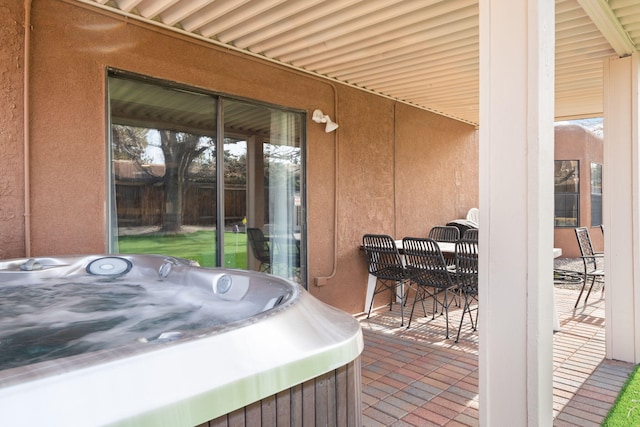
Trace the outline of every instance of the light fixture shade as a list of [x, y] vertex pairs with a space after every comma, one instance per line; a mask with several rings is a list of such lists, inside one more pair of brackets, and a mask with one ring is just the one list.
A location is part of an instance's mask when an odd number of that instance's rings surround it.
[[313, 111], [312, 120], [317, 123], [326, 123], [325, 132], [329, 133], [337, 129], [339, 125], [332, 121], [329, 116], [324, 114], [321, 110], [317, 109]]
[[329, 133], [336, 130], [339, 126], [339, 125], [335, 123], [330, 120], [329, 116], [326, 116], [327, 120], [325, 131], [327, 133]]

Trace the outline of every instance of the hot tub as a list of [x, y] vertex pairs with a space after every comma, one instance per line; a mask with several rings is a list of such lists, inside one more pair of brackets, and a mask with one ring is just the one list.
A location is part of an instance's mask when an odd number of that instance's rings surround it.
[[0, 260], [0, 426], [85, 426], [89, 425], [156, 426], [194, 426], [212, 420], [243, 418], [246, 425], [267, 425], [287, 417], [292, 423], [307, 420], [307, 424], [324, 423], [361, 425], [359, 355], [364, 347], [359, 323], [351, 316], [321, 302], [293, 282], [265, 274], [237, 270], [202, 268], [180, 259], [153, 255], [95, 255], [85, 256]]

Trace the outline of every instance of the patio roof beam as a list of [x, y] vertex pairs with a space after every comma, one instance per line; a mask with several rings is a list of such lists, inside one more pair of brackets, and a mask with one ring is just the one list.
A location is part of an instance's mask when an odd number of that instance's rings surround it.
[[617, 18], [606, 0], [577, 0], [580, 5], [591, 19], [619, 56], [622, 57], [630, 55], [637, 50], [636, 46]]

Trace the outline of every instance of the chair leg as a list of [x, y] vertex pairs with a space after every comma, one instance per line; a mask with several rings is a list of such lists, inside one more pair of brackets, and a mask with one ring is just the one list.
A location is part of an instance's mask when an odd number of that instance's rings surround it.
[[[419, 300], [421, 304], [421, 305], [423, 309], [423, 313], [426, 318], [427, 315], [425, 306], [424, 301], [427, 298], [423, 295], [420, 299], [418, 299], [418, 288], [420, 288], [420, 286], [419, 285], [415, 285], [418, 287], [415, 290], [415, 295], [414, 304], [415, 306], [415, 302]], [[423, 291], [428, 293], [426, 290], [426, 288], [422, 287]]]
[[575, 304], [574, 307], [574, 309], [578, 307], [577, 306], [584, 291], [586, 284], [586, 275], [583, 276], [583, 281], [581, 289]]
[[367, 319], [370, 318], [370, 314], [372, 309], [372, 307], [375, 297], [375, 295], [379, 292], [378, 287], [378, 281], [376, 278], [376, 283], [374, 287], [374, 291], [371, 297], [370, 304], [367, 316]]
[[[457, 336], [455, 342], [456, 343], [460, 342], [459, 341], [460, 332], [463, 324], [464, 317], [469, 305], [467, 296], [465, 293], [465, 300], [462, 314], [459, 327], [458, 329]], [[471, 314], [469, 311], [469, 315], [471, 316]]]
[[446, 339], [449, 339], [449, 328], [448, 309], [448, 305], [447, 298], [448, 292], [446, 288], [444, 291], [444, 304], [443, 308], [445, 313], [446, 329]]
[[405, 300], [404, 291], [404, 281], [398, 281], [395, 286], [391, 286], [389, 287], [391, 295], [390, 302], [390, 310], [391, 312], [394, 300], [398, 298], [397, 288], [400, 287], [400, 300], [401, 322], [400, 326], [404, 326], [404, 298]]
[[401, 300], [400, 302], [401, 320], [401, 327], [404, 326], [404, 281], [399, 281]]
[[[448, 306], [452, 304], [455, 299], [455, 295], [454, 291], [449, 291], [449, 288], [444, 289], [445, 295], [442, 303], [437, 299], [439, 294], [444, 290], [442, 289], [438, 288], [434, 289], [434, 293], [433, 295], [435, 304], [434, 305], [435, 309], [439, 304], [442, 310], [439, 315], [442, 315], [446, 313], [444, 312], [448, 312]], [[434, 310], [434, 317], [437, 313], [437, 309]], [[451, 299], [449, 301], [448, 295], [451, 295]]]
[[423, 303], [424, 299], [424, 291], [425, 293], [424, 287], [418, 286], [410, 314], [408, 322], [407, 329], [409, 329], [412, 321], [413, 313], [414, 315], [415, 306], [418, 301], [421, 301], [424, 309], [424, 305]]
[[[477, 324], [479, 313], [479, 311], [476, 306], [477, 312], [475, 322], [474, 321], [471, 308], [471, 304], [469, 296], [463, 292], [464, 298], [464, 305], [462, 314], [457, 334], [455, 342], [458, 343], [459, 341], [460, 332], [462, 327], [465, 314], [467, 312], [469, 313], [472, 329], [475, 332], [477, 329]], [[471, 301], [475, 300], [471, 296]]]
[[[438, 296], [442, 290], [443, 289], [435, 288], [434, 287], [434, 291], [432, 295], [433, 297], [433, 313], [432, 321], [435, 317], [435, 314], [438, 314], [437, 310], [438, 306], [439, 305], [444, 308], [444, 305], [438, 300]], [[444, 314], [443, 310], [440, 314]]]
[[436, 289], [434, 289], [434, 291], [432, 295], [433, 297], [432, 316], [432, 320], [435, 319], [435, 315], [437, 311], [437, 302], [438, 302], [437, 298], [438, 290]]
[[[371, 298], [367, 315], [367, 319], [370, 318], [370, 314], [372, 310], [373, 303], [376, 295], [385, 291], [388, 290], [390, 291], [390, 300], [389, 304], [390, 310], [391, 312], [394, 300], [394, 299], [398, 298], [397, 287], [400, 286], [400, 295], [403, 295], [404, 289], [404, 282], [394, 282], [397, 284], [394, 286], [385, 282], [381, 279], [376, 279], [376, 284]], [[404, 297], [400, 296], [401, 326], [404, 326], [404, 305], [403, 303]]]
[[478, 320], [479, 312], [478, 308], [476, 306], [476, 317], [475, 322], [474, 322], [470, 306], [472, 305], [469, 305], [469, 313], [471, 321], [472, 329], [474, 332], [477, 331]]
[[394, 287], [390, 287], [390, 304], [389, 302], [390, 311], [392, 311], [392, 307], [394, 299], [396, 296], [396, 290]]
[[448, 307], [453, 301], [449, 302], [448, 295], [449, 293], [447, 288], [444, 289], [444, 295], [442, 304], [438, 299], [438, 294], [443, 290], [438, 288], [434, 288], [433, 294], [427, 292], [425, 287], [422, 295], [422, 302], [426, 298], [425, 293], [429, 293], [429, 296], [433, 298], [433, 305], [432, 320], [434, 320], [438, 305], [442, 306], [442, 312], [440, 313], [445, 315], [446, 327], [446, 338], [449, 339], [449, 330]]
[[419, 301], [423, 309], [423, 313], [425, 317], [427, 316], [426, 309], [424, 302], [428, 297], [435, 297], [428, 290], [426, 286], [417, 285], [417, 287], [415, 290], [415, 296], [414, 300], [410, 314], [409, 321], [407, 327], [408, 330], [412, 322], [412, 318], [415, 308], [415, 306]]
[[595, 282], [596, 277], [594, 275], [592, 278], [592, 281], [586, 296], [585, 299], [584, 304], [586, 305], [591, 292]]
[[423, 310], [423, 314], [425, 318], [427, 315], [425, 306], [424, 302], [424, 298], [423, 300], [422, 298], [421, 303]]
[[461, 290], [455, 289], [450, 292], [452, 295], [451, 299], [451, 303], [455, 303], [457, 307], [461, 307], [461, 296], [462, 298]]

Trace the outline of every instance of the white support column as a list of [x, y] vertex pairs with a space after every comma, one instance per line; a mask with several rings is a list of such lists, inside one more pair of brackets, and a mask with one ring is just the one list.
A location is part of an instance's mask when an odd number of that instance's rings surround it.
[[480, 318], [479, 332], [480, 398], [480, 426], [530, 425], [552, 426], [553, 230], [553, 167], [554, 145], [553, 121], [554, 83], [554, 2], [539, 0], [480, 0], [480, 276], [479, 280]]
[[640, 362], [640, 288], [640, 192], [639, 178], [640, 174], [638, 122], [639, 118], [638, 97], [639, 77], [638, 54], [631, 56], [605, 61], [604, 143], [603, 190], [605, 242], [605, 274], [606, 357], [636, 363]]

